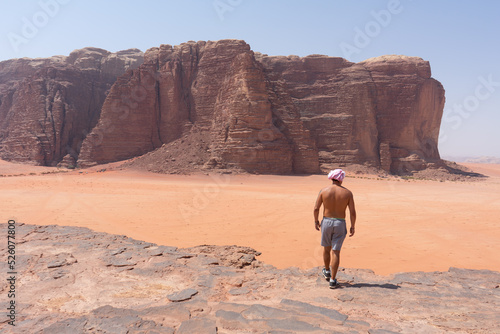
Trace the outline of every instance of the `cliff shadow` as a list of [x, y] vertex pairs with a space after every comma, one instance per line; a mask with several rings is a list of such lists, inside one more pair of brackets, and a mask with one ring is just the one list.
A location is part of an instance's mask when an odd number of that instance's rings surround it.
[[467, 167], [456, 163], [451, 161], [443, 160], [442, 161], [444, 166], [443, 167], [451, 174], [474, 178], [488, 178], [488, 176], [480, 173], [475, 172]]

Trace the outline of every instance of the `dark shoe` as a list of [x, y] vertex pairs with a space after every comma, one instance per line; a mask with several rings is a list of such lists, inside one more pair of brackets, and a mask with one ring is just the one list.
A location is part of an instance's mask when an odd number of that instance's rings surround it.
[[329, 285], [330, 289], [335, 289], [341, 286], [339, 284], [337, 280], [337, 279], [332, 280], [334, 281], [330, 281]]
[[324, 268], [323, 267], [322, 273], [324, 277], [327, 281], [329, 281], [331, 277], [331, 275], [330, 271], [328, 271]]

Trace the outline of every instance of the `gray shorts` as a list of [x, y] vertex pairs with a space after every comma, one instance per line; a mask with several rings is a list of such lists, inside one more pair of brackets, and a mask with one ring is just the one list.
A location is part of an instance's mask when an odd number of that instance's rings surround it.
[[345, 219], [334, 218], [324, 217], [321, 224], [321, 246], [326, 247], [331, 246], [333, 250], [341, 250], [342, 245], [345, 239], [347, 234], [346, 223]]

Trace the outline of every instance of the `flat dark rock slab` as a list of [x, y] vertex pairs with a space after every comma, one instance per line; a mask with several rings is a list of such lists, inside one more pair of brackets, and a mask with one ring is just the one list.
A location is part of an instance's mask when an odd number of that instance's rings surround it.
[[250, 322], [242, 316], [239, 312], [222, 310], [218, 310], [215, 314], [217, 318], [217, 322], [220, 326], [224, 328], [232, 331], [239, 330], [251, 330], [253, 326]]
[[163, 255], [164, 251], [161, 249], [157, 247], [158, 248], [152, 249], [148, 249], [148, 255], [151, 256], [159, 256]]
[[179, 302], [191, 299], [192, 297], [198, 293], [198, 291], [194, 289], [190, 288], [191, 289], [186, 289], [176, 293], [168, 295], [167, 297], [170, 301], [175, 302]]
[[127, 250], [127, 248], [123, 247], [116, 249], [110, 251], [110, 255], [114, 256], [115, 255], [121, 254]]
[[298, 308], [302, 312], [306, 313], [319, 314], [327, 317], [341, 324], [347, 320], [348, 316], [341, 313], [335, 310], [322, 307], [315, 306], [310, 304], [298, 301], [286, 299], [281, 300], [281, 304]]
[[186, 308], [184, 303], [174, 303], [161, 306], [152, 307], [139, 311], [138, 314], [141, 318], [150, 319], [160, 322], [162, 320], [168, 319], [175, 320], [180, 322], [184, 321], [189, 320], [191, 316], [190, 311]]
[[215, 320], [210, 319], [206, 318], [192, 318], [192, 319], [182, 322], [180, 326], [176, 332], [176, 334], [217, 334], [217, 329]]
[[368, 332], [370, 334], [400, 334], [400, 332], [390, 331], [392, 330], [378, 329], [369, 329]]
[[41, 334], [55, 334], [76, 333], [80, 333], [84, 332], [84, 327], [88, 320], [82, 317], [78, 318], [71, 318], [60, 321], [53, 324], [42, 330]]
[[197, 282], [198, 286], [208, 288], [213, 288], [215, 283], [215, 279], [213, 276], [209, 275], [205, 275], [198, 277]]
[[273, 330], [283, 330], [297, 332], [307, 332], [322, 331], [322, 329], [306, 322], [293, 319], [271, 319], [266, 321], [267, 326]]
[[403, 284], [424, 285], [432, 286], [436, 285], [436, 280], [432, 279], [433, 278], [428, 276], [430, 275], [422, 272], [416, 272], [412, 273], [397, 273], [391, 281], [391, 283], [396, 284]]
[[135, 266], [137, 263], [137, 261], [133, 261], [125, 259], [116, 258], [112, 258], [107, 261], [107, 266], [120, 267]]
[[249, 319], [285, 319], [290, 317], [290, 312], [276, 308], [263, 305], [259, 304], [254, 304], [245, 310], [241, 313], [244, 318]]
[[71, 254], [65, 253], [61, 253], [52, 257], [48, 263], [47, 264], [47, 268], [51, 269], [73, 264], [77, 262], [76, 258]]
[[355, 298], [351, 295], [345, 294], [343, 294], [339, 296], [338, 295], [337, 299], [343, 302], [348, 302], [353, 300]]
[[230, 290], [229, 293], [229, 294], [234, 295], [244, 295], [249, 293], [251, 291], [247, 288], [243, 287], [244, 288], [235, 288]]

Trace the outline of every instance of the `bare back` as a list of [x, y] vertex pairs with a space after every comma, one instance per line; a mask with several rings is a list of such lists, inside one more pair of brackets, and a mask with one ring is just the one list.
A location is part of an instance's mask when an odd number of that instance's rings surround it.
[[315, 209], [319, 209], [322, 203], [324, 207], [323, 217], [339, 218], [346, 218], [346, 209], [353, 200], [353, 196], [351, 192], [347, 189], [337, 184], [333, 184], [323, 189], [322, 189], [317, 199]]

